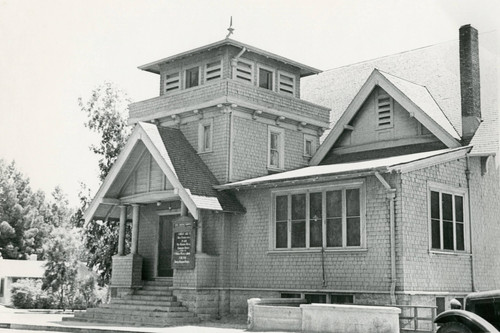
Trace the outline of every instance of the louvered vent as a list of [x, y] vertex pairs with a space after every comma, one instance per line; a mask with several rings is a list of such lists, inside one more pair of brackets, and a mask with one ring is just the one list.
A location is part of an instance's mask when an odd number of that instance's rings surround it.
[[208, 82], [212, 80], [219, 79], [222, 77], [222, 63], [219, 59], [218, 61], [211, 62], [206, 64], [205, 71], [205, 78], [206, 82]]
[[294, 95], [295, 87], [295, 80], [293, 76], [281, 73], [279, 73], [279, 92]]
[[393, 99], [388, 95], [386, 93], [380, 92], [377, 97], [377, 125], [379, 129], [389, 128], [393, 126]]
[[165, 92], [168, 92], [181, 89], [180, 88], [180, 75], [178, 72], [176, 73], [167, 74], [165, 77]]
[[253, 81], [253, 65], [249, 63], [241, 61], [238, 61], [237, 63], [235, 76], [236, 78], [237, 79], [252, 83]]

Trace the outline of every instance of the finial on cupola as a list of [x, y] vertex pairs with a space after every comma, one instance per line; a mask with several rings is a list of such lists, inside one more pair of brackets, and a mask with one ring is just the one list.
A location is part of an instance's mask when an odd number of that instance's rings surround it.
[[233, 33], [235, 29], [232, 26], [232, 15], [230, 18], [230, 25], [228, 29], [227, 29], [229, 32], [226, 36], [225, 38], [229, 38]]

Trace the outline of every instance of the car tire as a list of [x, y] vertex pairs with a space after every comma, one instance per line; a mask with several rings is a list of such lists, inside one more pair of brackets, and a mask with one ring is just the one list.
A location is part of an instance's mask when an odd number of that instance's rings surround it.
[[473, 333], [473, 331], [469, 328], [463, 324], [458, 322], [451, 322], [443, 324], [438, 330], [437, 333]]

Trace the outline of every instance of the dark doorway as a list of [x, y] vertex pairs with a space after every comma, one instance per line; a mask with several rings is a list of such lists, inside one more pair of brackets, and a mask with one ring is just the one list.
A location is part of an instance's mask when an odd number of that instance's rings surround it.
[[159, 223], [158, 250], [158, 256], [157, 277], [173, 277], [172, 260], [172, 239], [173, 225], [172, 221], [178, 217], [177, 215], [168, 215], [164, 216], [160, 216]]

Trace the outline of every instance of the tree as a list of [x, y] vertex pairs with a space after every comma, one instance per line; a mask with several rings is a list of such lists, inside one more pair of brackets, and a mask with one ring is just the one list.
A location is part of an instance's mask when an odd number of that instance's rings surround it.
[[[125, 144], [130, 134], [130, 129], [127, 124], [129, 98], [126, 93], [111, 83], [106, 82], [93, 90], [89, 99], [85, 102], [82, 98], [78, 99], [81, 110], [87, 117], [85, 126], [99, 135], [100, 140], [98, 145], [91, 145], [89, 149], [99, 156], [100, 181], [103, 181]], [[84, 243], [88, 253], [87, 262], [88, 266], [98, 271], [100, 278], [99, 285], [108, 284], [111, 274], [111, 258], [116, 253], [118, 245], [118, 229], [116, 221], [106, 220], [108, 221], [95, 221], [84, 228], [85, 239]], [[82, 183], [80, 194], [81, 207], [73, 220], [74, 225], [80, 225], [84, 210], [90, 201], [90, 195], [88, 190]]]
[[79, 97], [79, 105], [81, 109], [87, 116], [87, 120], [84, 125], [92, 131], [96, 132], [100, 137], [100, 141], [98, 145], [91, 145], [89, 149], [99, 156], [100, 181], [103, 181], [124, 145], [130, 133], [130, 129], [127, 125], [128, 111], [128, 105], [131, 102], [127, 94], [110, 82], [106, 82], [93, 90], [90, 98], [86, 101]]
[[61, 227], [54, 230], [50, 239], [45, 246], [45, 252], [47, 256], [47, 262], [45, 266], [45, 271], [43, 279], [42, 289], [50, 291], [53, 294], [58, 296], [60, 308], [65, 309], [66, 304], [70, 304], [73, 297], [78, 288], [76, 279], [78, 270], [78, 263], [81, 253], [82, 248], [80, 231], [76, 228], [70, 229]]

